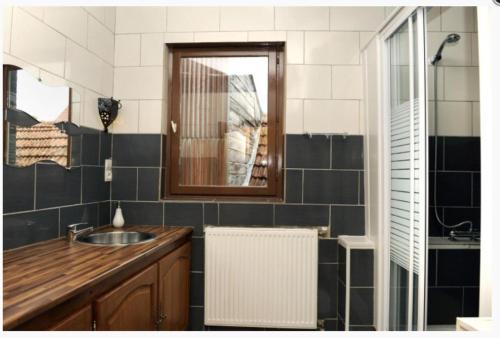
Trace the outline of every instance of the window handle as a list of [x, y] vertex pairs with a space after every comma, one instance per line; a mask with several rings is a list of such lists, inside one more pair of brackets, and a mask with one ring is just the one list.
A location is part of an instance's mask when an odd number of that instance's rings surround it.
[[171, 121], [171, 128], [173, 133], [175, 134], [177, 131], [177, 124], [173, 121]]

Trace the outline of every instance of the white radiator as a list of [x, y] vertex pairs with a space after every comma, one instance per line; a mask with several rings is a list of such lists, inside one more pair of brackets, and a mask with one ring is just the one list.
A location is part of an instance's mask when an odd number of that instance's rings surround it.
[[318, 255], [318, 234], [316, 229], [280, 228], [207, 227], [205, 231], [205, 325], [222, 326], [310, 329], [317, 327], [317, 277]]

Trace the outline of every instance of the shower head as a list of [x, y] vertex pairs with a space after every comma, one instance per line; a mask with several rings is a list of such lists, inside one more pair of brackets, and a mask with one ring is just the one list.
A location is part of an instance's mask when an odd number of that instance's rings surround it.
[[435, 55], [431, 61], [431, 65], [435, 65], [441, 60], [442, 56], [442, 51], [444, 47], [447, 43], [454, 43], [458, 42], [461, 38], [459, 34], [455, 33], [450, 33], [452, 34], [447, 35], [443, 42], [441, 44], [438, 50]]

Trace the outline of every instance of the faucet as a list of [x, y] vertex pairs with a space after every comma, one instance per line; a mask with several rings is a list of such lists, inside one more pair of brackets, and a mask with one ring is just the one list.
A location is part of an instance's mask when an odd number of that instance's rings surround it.
[[67, 238], [69, 242], [72, 242], [76, 240], [77, 236], [85, 232], [93, 231], [93, 227], [90, 226], [80, 230], [76, 230], [79, 225], [88, 225], [88, 223], [84, 222], [81, 223], [77, 223], [71, 224], [67, 226]]

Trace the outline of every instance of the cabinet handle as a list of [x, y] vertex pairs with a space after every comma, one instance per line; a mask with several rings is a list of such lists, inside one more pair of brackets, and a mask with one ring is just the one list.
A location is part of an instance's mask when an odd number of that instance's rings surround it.
[[159, 318], [155, 323], [157, 326], [158, 328], [159, 326], [167, 316], [164, 314], [160, 314]]

